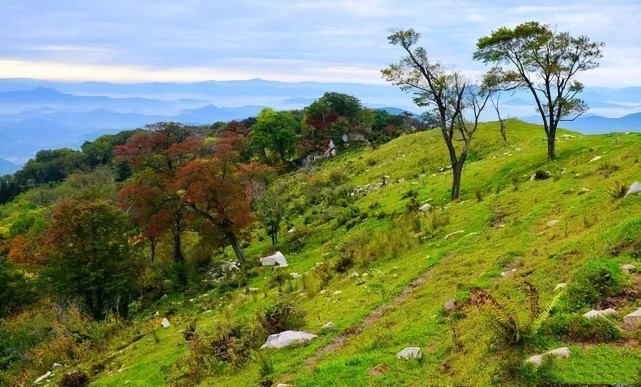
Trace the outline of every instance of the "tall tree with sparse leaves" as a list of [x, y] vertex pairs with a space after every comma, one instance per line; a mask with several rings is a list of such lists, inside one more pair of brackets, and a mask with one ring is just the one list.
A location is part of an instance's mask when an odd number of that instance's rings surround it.
[[478, 40], [474, 59], [496, 66], [491, 71], [492, 76], [487, 78], [495, 85], [507, 89], [528, 89], [534, 97], [536, 108], [542, 119], [547, 139], [548, 161], [556, 158], [555, 139], [557, 128], [560, 121], [575, 119], [587, 111], [588, 105], [578, 97], [584, 87], [582, 83], [575, 79], [578, 73], [598, 67], [604, 43], [592, 41], [586, 36], [573, 37], [567, 32], [558, 32], [545, 25], [535, 21], [531, 21], [519, 25], [512, 29], [503, 27]]
[[[436, 119], [436, 126], [440, 128], [445, 143], [447, 147], [453, 174], [451, 193], [451, 200], [457, 200], [460, 194], [462, 171], [475, 133], [477, 129], [480, 115], [492, 94], [493, 89], [485, 89], [471, 82], [460, 72], [447, 70], [439, 63], [431, 60], [423, 47], [415, 47], [421, 35], [412, 29], [398, 30], [388, 37], [389, 43], [402, 48], [406, 55], [397, 63], [391, 65], [382, 71], [383, 77], [388, 81], [398, 86], [403, 90], [414, 93], [414, 102], [419, 106], [429, 107], [433, 109], [432, 114]], [[472, 116], [471, 121], [466, 118], [466, 111]]]

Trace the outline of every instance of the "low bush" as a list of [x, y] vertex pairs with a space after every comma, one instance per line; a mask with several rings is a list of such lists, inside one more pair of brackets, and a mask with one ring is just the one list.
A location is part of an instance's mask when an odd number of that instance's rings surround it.
[[59, 383], [59, 387], [84, 387], [89, 385], [89, 377], [84, 372], [78, 371], [68, 373], [64, 374]]
[[541, 329], [542, 334], [558, 337], [559, 339], [576, 342], [588, 342], [592, 343], [603, 342], [609, 342], [619, 340], [622, 336], [621, 330], [611, 321], [604, 317], [588, 318], [574, 314], [560, 314], [552, 317], [544, 323]]
[[612, 296], [622, 291], [625, 286], [625, 280], [617, 262], [606, 259], [600, 259], [589, 263], [577, 271], [574, 276], [568, 287], [567, 295], [568, 309], [573, 311], [585, 308], [594, 308], [599, 301], [606, 297]]
[[259, 325], [265, 333], [270, 334], [279, 333], [286, 330], [297, 329], [304, 325], [305, 321], [305, 312], [292, 297], [281, 297], [276, 300], [257, 313], [257, 321]]

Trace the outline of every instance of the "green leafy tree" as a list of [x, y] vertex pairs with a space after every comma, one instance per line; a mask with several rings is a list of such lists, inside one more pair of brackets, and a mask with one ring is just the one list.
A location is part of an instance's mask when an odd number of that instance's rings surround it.
[[[432, 108], [431, 112], [436, 121], [436, 126], [440, 128], [443, 138], [448, 150], [453, 174], [451, 193], [451, 200], [459, 198], [463, 167], [470, 149], [473, 137], [477, 129], [480, 115], [487, 103], [492, 93], [492, 89], [483, 89], [467, 80], [460, 72], [450, 71], [444, 68], [440, 63], [430, 60], [426, 50], [422, 47], [414, 48], [421, 35], [412, 29], [408, 30], [399, 30], [388, 36], [389, 44], [401, 46], [406, 55], [396, 64], [391, 65], [382, 71], [383, 77], [388, 81], [399, 86], [402, 90], [414, 92], [414, 102], [419, 106], [424, 106]], [[466, 118], [466, 111], [472, 117], [471, 121]]]
[[284, 192], [286, 187], [282, 184], [276, 183], [263, 192], [257, 201], [257, 212], [259, 220], [272, 240], [272, 245], [278, 244], [278, 234], [280, 230], [280, 227], [286, 213], [285, 203], [283, 199]]
[[587, 36], [574, 37], [567, 32], [557, 32], [548, 26], [535, 21], [531, 21], [519, 25], [512, 29], [503, 27], [478, 40], [474, 58], [483, 62], [495, 65], [486, 78], [487, 83], [507, 89], [522, 89], [529, 90], [534, 98], [537, 111], [541, 117], [547, 138], [548, 160], [554, 160], [556, 156], [555, 149], [555, 137], [559, 122], [565, 120], [574, 120], [588, 110], [587, 104], [576, 96], [585, 88], [582, 83], [575, 79], [578, 73], [598, 67], [598, 61], [602, 56], [603, 42], [592, 42]]
[[0, 318], [8, 315], [29, 302], [33, 297], [33, 292], [30, 284], [23, 274], [4, 257], [0, 255]]
[[129, 242], [132, 229], [125, 214], [116, 207], [105, 201], [72, 200], [61, 201], [53, 210], [49, 227], [45, 234], [46, 264], [45, 272], [54, 293], [62, 299], [77, 298], [82, 300], [95, 319], [100, 320], [104, 319], [108, 310], [111, 309], [126, 317], [128, 313], [128, 305], [135, 287], [136, 275], [136, 259]]
[[300, 123], [290, 112], [280, 111], [278, 112], [270, 108], [265, 108], [257, 115], [256, 122], [252, 127], [249, 135], [250, 141], [250, 147], [258, 151], [265, 162], [268, 158], [267, 151], [277, 154], [281, 162], [285, 163], [291, 159], [295, 153], [295, 149], [297, 133], [300, 132]]

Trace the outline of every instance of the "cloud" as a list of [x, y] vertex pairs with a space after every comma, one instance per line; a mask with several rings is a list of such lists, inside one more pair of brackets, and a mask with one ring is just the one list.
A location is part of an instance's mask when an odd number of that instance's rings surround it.
[[[0, 58], [4, 77], [71, 77], [121, 81], [140, 78], [148, 80], [192, 80], [198, 77], [225, 77], [311, 80], [381, 82], [378, 70], [397, 60], [401, 52], [387, 44], [386, 37], [391, 27], [414, 28], [423, 34], [422, 42], [432, 57], [466, 71], [481, 71], [483, 66], [471, 60], [477, 38], [503, 25], [512, 26], [527, 20], [537, 20], [605, 42], [610, 52], [630, 51], [636, 59], [641, 51], [641, 3], [623, 0], [612, 0], [606, 5], [596, 0], [569, 0], [562, 3], [551, 0], [524, 1], [515, 6], [508, 0], [459, 1], [381, 0], [302, 0], [286, 2], [274, 0], [236, 0], [232, 2], [187, 0], [112, 0], [108, 2], [28, 0], [3, 0], [3, 27], [0, 31]], [[625, 57], [603, 58], [602, 67], [584, 79], [604, 85], [641, 85], [641, 78]]]

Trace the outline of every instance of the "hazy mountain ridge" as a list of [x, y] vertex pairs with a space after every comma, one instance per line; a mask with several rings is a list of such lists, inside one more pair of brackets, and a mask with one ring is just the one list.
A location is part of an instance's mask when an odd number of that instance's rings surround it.
[[[175, 121], [192, 124], [210, 124], [217, 121], [226, 121], [254, 116], [265, 106], [281, 109], [300, 109], [308, 105], [328, 91], [341, 92], [356, 96], [368, 107], [381, 108], [393, 114], [405, 111], [420, 113], [420, 109], [413, 104], [411, 96], [392, 86], [350, 83], [325, 83], [311, 82], [289, 83], [258, 79], [235, 81], [210, 81], [187, 83], [173, 83], [169, 82], [124, 84], [100, 82], [65, 82], [28, 79], [0, 79], [0, 134], [5, 141], [0, 142], [0, 157], [21, 164], [42, 148], [77, 147], [97, 134], [113, 133], [160, 121]], [[599, 133], [616, 130], [624, 131], [641, 130], [639, 117], [632, 114], [641, 111], [641, 87], [623, 89], [587, 88], [582, 96], [591, 107], [590, 114], [571, 122], [564, 122], [561, 126], [587, 133]], [[503, 117], [522, 117], [528, 121], [538, 123], [540, 119], [533, 115], [534, 109], [527, 93], [520, 92], [501, 97]], [[496, 120], [494, 112], [488, 109], [482, 118], [486, 120]]]

